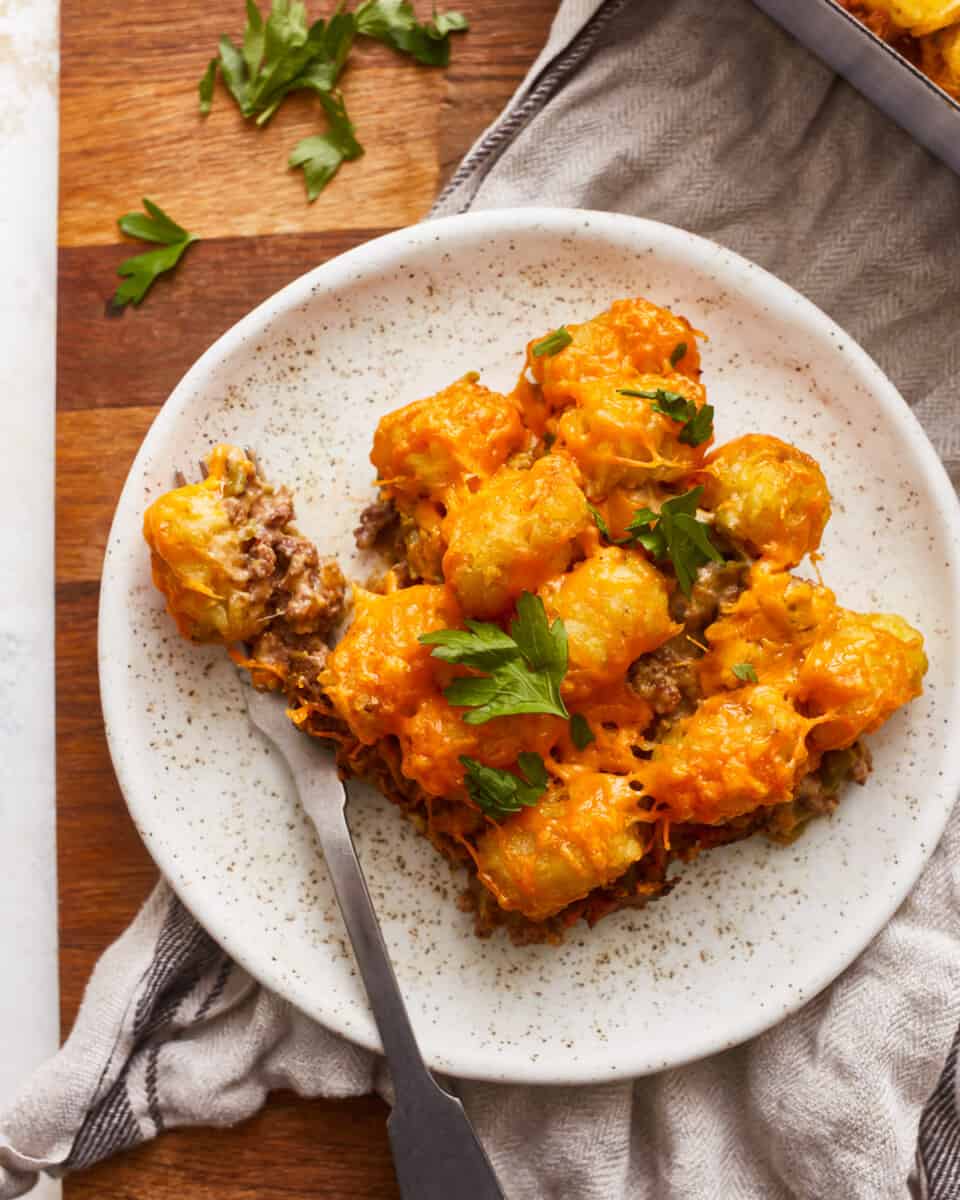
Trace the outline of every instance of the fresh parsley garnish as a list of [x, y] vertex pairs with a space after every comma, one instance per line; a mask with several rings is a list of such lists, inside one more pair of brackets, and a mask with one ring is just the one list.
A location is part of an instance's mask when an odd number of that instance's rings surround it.
[[522, 778], [511, 772], [486, 766], [467, 756], [461, 756], [460, 761], [466, 769], [465, 783], [470, 797], [484, 813], [493, 819], [498, 820], [517, 812], [523, 807], [532, 807], [537, 803], [547, 789], [549, 777], [542, 758], [537, 753], [523, 752], [518, 756], [518, 765]]
[[610, 533], [609, 527], [602, 513], [591, 503], [587, 500], [587, 506], [602, 537], [611, 543], [615, 542]]
[[627, 530], [648, 552], [658, 562], [669, 559], [673, 565], [680, 588], [688, 597], [691, 593], [698, 569], [708, 561], [723, 562], [723, 557], [710, 540], [708, 524], [696, 520], [697, 504], [704, 490], [702, 485], [663, 503], [659, 515], [647, 507], [637, 510]]
[[210, 60], [206, 69], [198, 84], [199, 109], [202, 115], [206, 115], [211, 111], [219, 62], [219, 55]]
[[450, 34], [466, 31], [469, 27], [466, 18], [459, 11], [435, 12], [431, 21], [422, 24], [417, 21], [412, 7], [408, 0], [365, 0], [356, 9], [355, 16], [358, 33], [378, 40], [428, 66], [447, 66], [450, 56]]
[[693, 401], [678, 393], [663, 388], [647, 389], [620, 388], [618, 392], [624, 395], [652, 400], [652, 409], [683, 425], [678, 438], [681, 443], [697, 446], [708, 440], [713, 434], [714, 407], [705, 403], [699, 410]]
[[758, 683], [758, 677], [755, 669], [752, 663], [746, 662], [736, 664], [732, 667], [732, 671], [736, 678], [744, 682], [754, 683]]
[[182, 228], [148, 198], [142, 200], [146, 213], [130, 212], [119, 218], [118, 225], [123, 234], [145, 241], [160, 244], [160, 249], [151, 250], [125, 260], [120, 265], [117, 272], [124, 280], [117, 289], [111, 301], [113, 308], [118, 309], [129, 303], [139, 304], [159, 276], [175, 267], [188, 247], [199, 239]]
[[552, 356], [557, 354], [572, 342], [573, 338], [565, 326], [561, 326], [532, 347], [532, 352], [535, 357]]
[[686, 342], [679, 342], [671, 353], [669, 360], [672, 367], [676, 367], [686, 354], [688, 347]]
[[313, 202], [344, 161], [356, 160], [363, 152], [336, 86], [357, 35], [381, 40], [428, 66], [446, 66], [450, 56], [450, 35], [468, 28], [465, 18], [458, 12], [436, 13], [427, 24], [418, 23], [408, 0], [366, 0], [350, 13], [340, 3], [331, 16], [308, 25], [305, 5], [299, 0], [272, 0], [270, 13], [265, 20], [255, 0], [246, 0], [246, 26], [240, 48], [225, 34], [220, 40], [217, 55], [210, 61], [198, 87], [200, 113], [208, 114], [213, 102], [216, 80], [219, 75], [244, 116], [260, 125], [267, 123], [287, 96], [296, 91], [312, 91], [318, 96], [328, 122], [327, 132], [303, 139], [289, 156], [290, 167], [303, 167], [308, 199]]
[[355, 14], [337, 11], [327, 20], [321, 19], [308, 26], [304, 4], [296, 0], [273, 0], [270, 14], [265, 21], [254, 0], [246, 0], [247, 23], [240, 49], [225, 35], [221, 37], [217, 56], [210, 62], [199, 86], [201, 113], [209, 113], [218, 71], [245, 118], [255, 117], [258, 124], [264, 124], [273, 116], [282, 100], [294, 91], [311, 90], [321, 93], [332, 91], [352, 46], [357, 24]]
[[586, 718], [581, 713], [577, 713], [572, 716], [570, 723], [571, 738], [577, 750], [583, 750], [588, 745], [596, 740], [595, 735]]
[[356, 139], [353, 126], [347, 115], [339, 93], [320, 94], [320, 100], [328, 119], [328, 131], [324, 134], [313, 135], [301, 140], [289, 156], [289, 166], [303, 168], [309, 203], [313, 202], [336, 173], [342, 162], [356, 159], [364, 153], [363, 148]]
[[713, 425], [714, 407], [705, 403], [698, 411], [691, 400], [692, 412], [688, 409], [688, 417], [679, 435], [679, 442], [694, 446], [698, 446], [709, 440], [713, 435]]
[[456, 679], [443, 693], [451, 705], [469, 709], [462, 719], [468, 724], [481, 724], [496, 717], [529, 713], [545, 713], [567, 718], [569, 714], [560, 695], [560, 685], [567, 671], [568, 650], [566, 629], [559, 618], [550, 626], [541, 598], [525, 591], [518, 601], [516, 618], [511, 622], [509, 635], [493, 624], [467, 620], [467, 630], [439, 630], [420, 636], [419, 642], [434, 647], [433, 656], [447, 662], [469, 667], [486, 674]]

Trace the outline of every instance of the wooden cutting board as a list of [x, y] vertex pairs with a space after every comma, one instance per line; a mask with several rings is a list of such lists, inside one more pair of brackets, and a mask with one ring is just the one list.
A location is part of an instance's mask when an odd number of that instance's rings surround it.
[[[87, 979], [100, 953], [126, 926], [155, 883], [156, 872], [129, 819], [110, 764], [100, 712], [96, 666], [96, 620], [101, 563], [111, 518], [127, 469], [157, 409], [198, 354], [252, 307], [301, 273], [372, 236], [419, 220], [477, 134], [497, 115], [542, 47], [557, 0], [463, 0], [473, 30], [455, 41], [448, 71], [419, 68], [378, 45], [355, 49], [342, 86], [366, 156], [345, 168], [313, 206], [306, 203], [300, 173], [285, 170], [286, 154], [299, 138], [317, 130], [316, 108], [305, 98], [292, 99], [265, 131], [248, 127], [222, 91], [206, 121], [197, 116], [196, 83], [222, 32], [242, 33], [241, 0], [144, 1], [62, 0], [61, 141], [57, 484], [57, 704], [62, 1032], [69, 1032]], [[67, 1180], [66, 1200], [262, 1200], [313, 1195], [333, 1200], [397, 1197], [385, 1132], [386, 1106], [377, 1098], [309, 1103], [281, 1093], [251, 1122], [229, 1131], [178, 1131]], [[140, 308], [111, 319], [104, 314], [120, 260], [139, 251], [117, 233], [116, 219], [147, 195], [202, 239], [173, 276], [159, 281]]]

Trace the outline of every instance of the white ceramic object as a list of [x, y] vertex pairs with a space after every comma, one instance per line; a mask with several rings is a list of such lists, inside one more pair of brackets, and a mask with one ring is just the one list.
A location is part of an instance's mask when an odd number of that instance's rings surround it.
[[[36, 0], [11, 6], [0, 1], [0, 372], [0, 442], [5, 450], [0, 495], [4, 549], [0, 561], [0, 840], [5, 850], [0, 882], [0, 959], [5, 965], [4, 987], [0, 988], [0, 1111], [13, 1103], [31, 1075], [59, 1046], [58, 963], [54, 743], [51, 703], [54, 692], [54, 443], [56, 312], [58, 0]], [[40, 1200], [61, 1196], [61, 1184], [44, 1178], [32, 1194]]]
[[717, 411], [718, 442], [751, 429], [778, 434], [817, 456], [825, 469], [836, 503], [824, 544], [826, 580], [850, 607], [899, 611], [926, 634], [931, 661], [926, 693], [870, 740], [876, 768], [865, 788], [851, 788], [834, 819], [816, 822], [794, 846], [782, 849], [758, 839], [703, 855], [668, 899], [570, 931], [564, 946], [515, 947], [502, 935], [480, 942], [455, 902], [462, 882], [387, 802], [365, 787], [354, 786], [351, 819], [370, 887], [425, 1056], [435, 1068], [474, 1078], [552, 1083], [600, 1080], [652, 1072], [728, 1047], [766, 1029], [817, 993], [858, 954], [899, 905], [937, 841], [957, 789], [960, 596], [957, 507], [942, 467], [909, 409], [873, 362], [818, 309], [761, 269], [701, 238], [653, 222], [581, 211], [528, 209], [485, 212], [429, 223], [375, 240], [303, 276], [243, 319], [198, 361], [160, 412], [130, 472], [114, 522], [103, 577], [100, 656], [103, 701], [116, 771], [145, 843], [188, 907], [232, 955], [261, 980], [327, 1026], [370, 1048], [377, 1040], [323, 865], [282, 766], [246, 723], [239, 682], [222, 651], [194, 647], [180, 640], [153, 587], [139, 525], [145, 505], [218, 439], [256, 447], [270, 476], [295, 489], [300, 527], [362, 580], [373, 565], [353, 548], [351, 531], [373, 492], [368, 453], [377, 418], [476, 367], [494, 388], [512, 385], [528, 338], [603, 310], [616, 297], [641, 294], [684, 314], [712, 339], [704, 347], [704, 381]]

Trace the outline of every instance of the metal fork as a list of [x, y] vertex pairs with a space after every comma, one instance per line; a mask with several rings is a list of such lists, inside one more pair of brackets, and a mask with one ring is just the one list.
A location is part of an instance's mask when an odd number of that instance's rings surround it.
[[289, 765], [302, 806], [315, 827], [383, 1045], [394, 1085], [395, 1101], [387, 1126], [396, 1171], [403, 1200], [505, 1200], [494, 1172], [459, 1100], [440, 1088], [423, 1062], [385, 945], [349, 829], [345, 808], [347, 795], [331, 755], [318, 751], [317, 744], [293, 727], [278, 699], [244, 684], [250, 722], [266, 736]]

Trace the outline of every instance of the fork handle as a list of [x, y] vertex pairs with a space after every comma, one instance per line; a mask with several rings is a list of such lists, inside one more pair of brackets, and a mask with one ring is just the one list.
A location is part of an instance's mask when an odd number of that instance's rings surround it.
[[[394, 1085], [395, 1102], [387, 1125], [401, 1195], [406, 1200], [504, 1200], [492, 1167], [459, 1100], [440, 1088], [424, 1064], [390, 960], [346, 819], [344, 785], [325, 767], [322, 771], [306, 768], [296, 773], [302, 804], [316, 827], [336, 895], [381, 1038]], [[334, 784], [339, 792], [331, 795]]]

